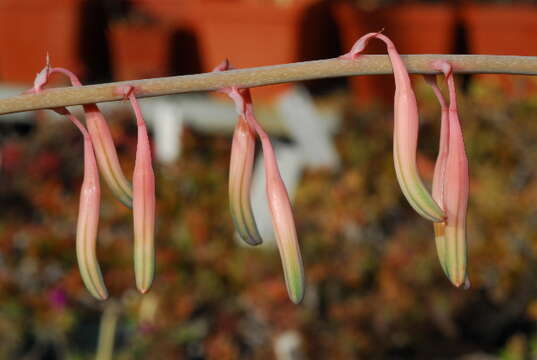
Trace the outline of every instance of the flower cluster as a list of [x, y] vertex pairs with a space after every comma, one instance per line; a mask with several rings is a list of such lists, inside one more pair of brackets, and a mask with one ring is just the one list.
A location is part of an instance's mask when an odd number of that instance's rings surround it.
[[[115, 197], [126, 206], [133, 209], [134, 235], [134, 263], [137, 288], [143, 293], [149, 291], [154, 275], [154, 253], [155, 189], [150, 147], [146, 126], [132, 86], [118, 89], [131, 103], [137, 120], [138, 136], [135, 166], [131, 185], [122, 171], [110, 131], [106, 121], [96, 104], [83, 105], [86, 127], [66, 108], [53, 109], [58, 113], [65, 116], [78, 127], [84, 138], [84, 176], [81, 190], [76, 235], [76, 250], [80, 273], [87, 289], [96, 299], [103, 300], [108, 297], [108, 292], [104, 283], [96, 255], [96, 244], [98, 229], [100, 201], [100, 193], [99, 170]], [[67, 69], [50, 67], [47, 60], [47, 65], [36, 77], [33, 88], [27, 92], [41, 92], [52, 74], [57, 73], [67, 76], [73, 86], [81, 86], [79, 79]]]
[[439, 152], [434, 172], [432, 195], [428, 192], [419, 175], [416, 162], [416, 154], [419, 125], [418, 109], [416, 99], [407, 70], [392, 41], [382, 33], [370, 33], [361, 37], [347, 54], [341, 58], [352, 60], [357, 59], [372, 38], [377, 38], [385, 43], [392, 64], [396, 86], [394, 102], [394, 160], [397, 179], [404, 195], [416, 212], [425, 218], [434, 222], [434, 227], [438, 256], [443, 270], [452, 283], [458, 287], [462, 285], [469, 286], [467, 275], [466, 216], [469, 184], [468, 175], [468, 165], [458, 113], [455, 87], [451, 65], [445, 61], [438, 61], [431, 65], [433, 69], [444, 73], [448, 84], [450, 102], [448, 107], [433, 78], [426, 78], [433, 90], [442, 108], [441, 128]]
[[[434, 171], [432, 193], [428, 191], [419, 174], [416, 159], [419, 124], [417, 103], [408, 72], [392, 41], [380, 33], [369, 33], [359, 39], [343, 59], [356, 60], [372, 38], [379, 39], [386, 44], [395, 79], [393, 156], [397, 180], [405, 197], [416, 212], [433, 223], [438, 256], [443, 270], [454, 286], [469, 285], [467, 274], [466, 215], [468, 196], [468, 166], [458, 113], [455, 87], [451, 65], [445, 61], [437, 61], [430, 66], [445, 75], [449, 92], [449, 106], [445, 100], [433, 76], [426, 77], [441, 106], [441, 127], [439, 151]], [[84, 105], [86, 127], [64, 107], [53, 110], [65, 116], [77, 126], [84, 138], [84, 178], [81, 191], [76, 240], [77, 257], [82, 278], [90, 293], [98, 299], [105, 299], [108, 295], [96, 256], [96, 241], [98, 229], [100, 198], [99, 171], [118, 200], [133, 210], [134, 234], [134, 265], [137, 289], [144, 294], [150, 287], [154, 276], [155, 260], [154, 240], [155, 224], [155, 179], [152, 167], [150, 145], [145, 123], [132, 86], [118, 86], [117, 92], [130, 101], [136, 117], [138, 133], [135, 165], [131, 185], [122, 171], [108, 125], [96, 104]], [[239, 237], [251, 246], [263, 243], [250, 205], [250, 191], [257, 135], [260, 141], [264, 157], [267, 197], [289, 297], [295, 303], [300, 303], [304, 296], [305, 281], [301, 254], [289, 196], [280, 175], [273, 147], [267, 134], [256, 120], [251, 94], [248, 88], [231, 87], [220, 90], [234, 101], [238, 117], [232, 142], [229, 176], [229, 191], [230, 211]], [[66, 75], [74, 86], [82, 85], [75, 75], [66, 69], [52, 68], [48, 65], [37, 75], [32, 92], [40, 92], [53, 73]], [[225, 71], [232, 68], [227, 59], [213, 71]]]

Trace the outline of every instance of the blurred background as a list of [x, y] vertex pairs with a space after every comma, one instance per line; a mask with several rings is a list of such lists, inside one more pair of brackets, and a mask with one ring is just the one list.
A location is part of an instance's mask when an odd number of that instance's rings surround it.
[[[103, 184], [98, 255], [111, 298], [101, 303], [93, 299], [83, 287], [76, 263], [74, 239], [82, 172], [82, 141], [76, 127], [47, 111], [0, 116], [0, 359], [439, 359], [537, 359], [537, 173], [537, 121], [537, 81], [529, 76], [458, 76], [459, 101], [471, 176], [468, 228], [471, 289], [463, 290], [452, 287], [437, 262], [431, 225], [415, 214], [404, 200], [396, 182], [391, 151], [393, 82], [391, 75], [323, 80], [258, 88], [253, 92], [258, 116], [272, 135], [283, 176], [292, 198], [307, 278], [307, 293], [303, 305], [295, 306], [288, 300], [265, 201], [261, 160], [257, 160], [252, 193], [253, 208], [266, 244], [255, 249], [237, 242], [228, 208], [227, 185], [231, 137], [235, 116], [233, 104], [214, 94], [188, 94], [142, 100], [142, 109], [151, 129], [157, 184], [157, 274], [152, 291], [142, 296], [135, 291], [132, 258], [132, 217]], [[92, 83], [207, 72], [227, 57], [238, 68], [335, 57], [347, 51], [361, 34], [384, 28], [402, 53], [435, 53], [537, 55], [537, 4], [532, 1], [482, 1], [160, 0], [115, 1], [111, 0], [0, 0], [0, 97], [13, 96], [28, 88], [50, 53], [52, 65], [70, 68], [87, 84]], [[422, 122], [418, 161], [423, 178], [430, 183], [436, 156], [440, 115], [435, 97], [419, 76], [414, 78]], [[125, 173], [132, 174], [136, 144], [136, 127], [132, 112], [124, 102], [100, 105], [108, 118]], [[383, 46], [372, 43], [368, 53], [385, 53]]]

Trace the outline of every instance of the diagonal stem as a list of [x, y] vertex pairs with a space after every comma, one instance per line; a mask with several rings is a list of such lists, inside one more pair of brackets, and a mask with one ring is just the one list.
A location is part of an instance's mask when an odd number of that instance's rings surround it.
[[[387, 55], [364, 55], [356, 60], [338, 59], [340, 58], [295, 63], [200, 74], [120, 82], [68, 88], [49, 89], [38, 94], [28, 94], [0, 99], [0, 115], [33, 110], [102, 102], [124, 100], [124, 94], [118, 89], [122, 86], [134, 86], [136, 97], [149, 97], [199, 91], [210, 91], [232, 86], [243, 87], [251, 87], [324, 78], [360, 75], [391, 74], [392, 69]], [[454, 72], [458, 74], [504, 74], [537, 75], [537, 57], [517, 56], [477, 55], [402, 55], [403, 59], [410, 73], [417, 74], [435, 74], [431, 64], [438, 59], [449, 61], [453, 66]]]

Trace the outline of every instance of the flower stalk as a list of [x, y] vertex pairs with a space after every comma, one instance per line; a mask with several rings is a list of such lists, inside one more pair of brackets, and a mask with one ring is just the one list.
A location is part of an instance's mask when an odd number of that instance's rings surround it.
[[[385, 55], [361, 55], [359, 61], [338, 58], [234, 70], [218, 73], [209, 73], [149, 79], [109, 83], [79, 87], [50, 89], [46, 93], [21, 95], [0, 99], [0, 115], [10, 113], [75, 105], [123, 100], [125, 96], [117, 91], [120, 86], [135, 86], [137, 97], [141, 98], [201, 91], [213, 91], [228, 87], [252, 87], [325, 78], [365, 75], [384, 75], [393, 73], [390, 59]], [[493, 55], [402, 55], [401, 57], [409, 73], [414, 74], [438, 74], [438, 71], [431, 68], [431, 64], [437, 60], [445, 60], [451, 63], [455, 74], [502, 74], [537, 75], [537, 57]]]
[[[83, 106], [86, 122], [87, 129], [91, 138], [99, 167], [105, 181], [116, 198], [126, 206], [132, 208], [132, 189], [121, 168], [111, 133], [106, 120], [96, 104], [85, 104]], [[47, 57], [47, 63], [45, 67], [38, 75], [34, 84], [34, 92], [39, 93], [47, 82], [52, 74], [57, 73], [64, 75], [69, 78], [72, 86], [77, 87], [83, 86], [76, 75], [67, 69], [57, 67], [51, 68]]]

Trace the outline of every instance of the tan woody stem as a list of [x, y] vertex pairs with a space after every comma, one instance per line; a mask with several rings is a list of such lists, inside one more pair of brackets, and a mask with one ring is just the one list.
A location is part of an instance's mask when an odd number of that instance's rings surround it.
[[[209, 91], [231, 86], [251, 87], [316, 79], [360, 75], [392, 74], [392, 68], [387, 55], [364, 55], [356, 60], [331, 59], [278, 65], [221, 72], [120, 82], [69, 88], [59, 88], [47, 90], [37, 94], [28, 94], [0, 99], [0, 115], [10, 113], [83, 104], [123, 100], [124, 94], [117, 89], [126, 85], [136, 87], [135, 95], [139, 98], [200, 91]], [[456, 74], [504, 74], [537, 75], [537, 57], [481, 55], [403, 55], [402, 57], [409, 72], [415, 74], [434, 74], [431, 65], [434, 61], [443, 60], [450, 62]]]

